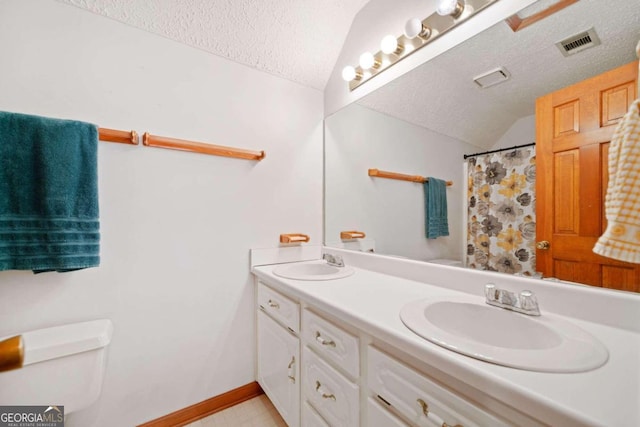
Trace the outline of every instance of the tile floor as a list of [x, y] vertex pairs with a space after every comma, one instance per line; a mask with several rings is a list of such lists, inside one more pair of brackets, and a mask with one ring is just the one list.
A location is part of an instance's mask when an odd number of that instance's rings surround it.
[[239, 404], [187, 425], [186, 427], [288, 427], [265, 394], [259, 396]]

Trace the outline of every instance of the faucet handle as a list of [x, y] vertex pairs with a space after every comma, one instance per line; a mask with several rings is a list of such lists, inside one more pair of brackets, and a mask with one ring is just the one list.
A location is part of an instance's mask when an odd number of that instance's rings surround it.
[[529, 312], [531, 312], [539, 315], [539, 308], [537, 299], [534, 293], [528, 290], [524, 290], [519, 294], [520, 304], [520, 308]]
[[496, 301], [498, 296], [497, 293], [495, 285], [492, 283], [488, 283], [486, 284], [485, 285], [485, 297], [487, 301]]

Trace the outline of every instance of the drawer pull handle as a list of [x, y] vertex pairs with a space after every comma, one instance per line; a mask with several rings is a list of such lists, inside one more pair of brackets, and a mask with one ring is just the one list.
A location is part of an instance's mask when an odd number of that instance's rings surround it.
[[273, 301], [274, 300], [269, 299], [268, 302], [269, 307], [276, 308], [274, 309], [279, 309], [280, 307], [278, 303]]
[[296, 379], [294, 375], [295, 373], [295, 356], [292, 356], [292, 358], [289, 364], [288, 365], [288, 377], [290, 381], [295, 385]]
[[417, 399], [417, 403], [421, 406], [422, 412], [425, 416], [428, 416], [429, 414], [428, 405], [423, 399], [419, 398]]
[[316, 339], [321, 345], [325, 346], [336, 347], [336, 343], [332, 340], [330, 340], [324, 339], [319, 331], [316, 331]]
[[336, 401], [336, 398], [334, 394], [331, 394], [327, 393], [323, 390], [321, 390], [322, 386], [320, 382], [318, 381], [316, 381], [316, 389], [315, 387], [316, 392], [320, 393], [322, 398], [325, 399], [332, 399], [330, 400]]
[[442, 427], [465, 427], [459, 424], [453, 425], [447, 424], [444, 420], [435, 414], [429, 412], [428, 405], [423, 399], [419, 398], [418, 397], [417, 402], [420, 406], [424, 415], [431, 420], [437, 425], [439, 425]]

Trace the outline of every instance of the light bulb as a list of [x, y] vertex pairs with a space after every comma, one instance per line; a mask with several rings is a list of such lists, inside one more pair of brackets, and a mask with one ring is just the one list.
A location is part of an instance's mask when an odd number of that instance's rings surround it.
[[445, 16], [449, 15], [455, 18], [457, 18], [461, 15], [464, 10], [464, 1], [461, 2], [457, 0], [441, 0], [436, 11], [440, 15]]
[[363, 76], [362, 72], [358, 71], [357, 69], [352, 66], [347, 66], [343, 68], [342, 73], [342, 77], [346, 82], [350, 82], [354, 80], [360, 80]]
[[396, 37], [392, 35], [387, 35], [382, 39], [381, 46], [381, 51], [386, 54], [389, 54], [394, 53], [401, 49], [401, 48], [398, 44]]
[[408, 20], [405, 26], [404, 34], [407, 38], [412, 39], [418, 37], [425, 39], [429, 38], [431, 34], [431, 29], [423, 25], [421, 20], [416, 18]]
[[364, 70], [367, 70], [371, 68], [376, 68], [378, 67], [380, 63], [376, 59], [373, 54], [369, 52], [365, 52], [360, 56], [359, 63], [360, 67]]
[[355, 68], [352, 66], [347, 66], [343, 68], [342, 73], [342, 77], [344, 81], [349, 82], [355, 79], [357, 75]]

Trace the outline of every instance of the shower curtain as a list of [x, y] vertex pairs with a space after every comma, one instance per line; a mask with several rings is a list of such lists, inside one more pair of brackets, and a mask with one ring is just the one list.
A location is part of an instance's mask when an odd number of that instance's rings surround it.
[[478, 156], [468, 159], [468, 219], [467, 242], [467, 267], [513, 274], [536, 275], [535, 247], [536, 228], [535, 211], [535, 180], [536, 176], [535, 155], [535, 147], [530, 147]]

